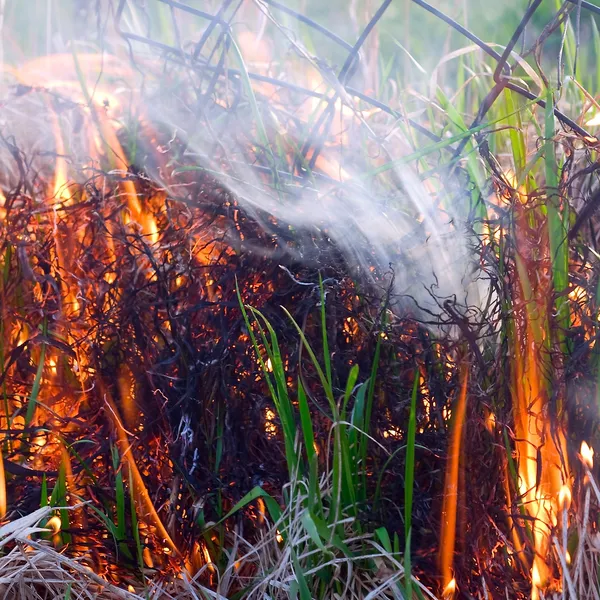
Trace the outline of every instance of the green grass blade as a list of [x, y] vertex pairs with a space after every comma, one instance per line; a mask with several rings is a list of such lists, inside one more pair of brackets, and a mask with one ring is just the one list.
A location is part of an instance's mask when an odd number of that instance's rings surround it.
[[298, 407], [300, 415], [301, 425], [305, 447], [305, 449], [309, 463], [316, 457], [314, 432], [313, 428], [311, 415], [303, 385], [300, 379], [298, 381]]
[[32, 388], [30, 396], [28, 400], [27, 409], [25, 419], [25, 425], [28, 426], [31, 422], [33, 418], [37, 404], [37, 399], [39, 394], [43, 372], [45, 362], [46, 344], [42, 344], [39, 362]]
[[304, 333], [289, 311], [285, 307], [281, 307], [289, 318], [299, 334], [303, 344], [309, 355], [325, 392], [331, 408], [334, 420], [338, 421], [338, 411], [332, 389], [326, 376], [313, 350]]
[[350, 371], [347, 382], [344, 396], [341, 414], [341, 420], [345, 421], [347, 418], [347, 407], [358, 378], [359, 373], [359, 369], [358, 365], [353, 365]]
[[305, 511], [302, 515], [301, 520], [304, 527], [306, 531], [312, 540], [315, 544], [321, 551], [325, 553], [327, 551], [320, 536], [316, 525], [309, 512], [310, 511]]
[[567, 289], [569, 265], [567, 233], [566, 224], [569, 216], [561, 214], [561, 200], [558, 193], [559, 183], [559, 167], [555, 149], [555, 129], [554, 104], [552, 90], [547, 90], [545, 117], [545, 169], [547, 192], [547, 212], [549, 240], [554, 288], [557, 295], [555, 304], [558, 322], [562, 325], [558, 329], [559, 343], [563, 346], [564, 336], [561, 332], [567, 330], [569, 326], [569, 310], [568, 301], [565, 295], [560, 293]]
[[[367, 390], [366, 400], [364, 410], [364, 417], [360, 427], [365, 433], [369, 433], [375, 393], [377, 375], [381, 353], [381, 335], [378, 335], [376, 347], [369, 380]], [[361, 500], [366, 501], [367, 484], [366, 463], [368, 444], [368, 436], [362, 436], [358, 441], [358, 457], [362, 470]], [[386, 322], [385, 315], [381, 325], [385, 325]]]
[[295, 573], [297, 586], [300, 597], [300, 600], [313, 600], [305, 577], [303, 573], [297, 557], [295, 551], [292, 551], [291, 555]]
[[45, 473], [42, 478], [41, 488], [41, 492], [40, 507], [43, 507], [48, 506], [48, 494], [47, 479]]
[[407, 598], [412, 597], [411, 560], [411, 552], [410, 543], [412, 527], [412, 512], [414, 481], [415, 455], [416, 419], [416, 407], [418, 392], [418, 386], [420, 374], [417, 368], [415, 375], [412, 393], [407, 438], [406, 458], [405, 465], [405, 485], [404, 489], [405, 503], [404, 509], [405, 531], [405, 543], [404, 562], [406, 581], [406, 590]]
[[320, 304], [321, 325], [322, 331], [323, 357], [327, 379], [330, 388], [333, 388], [331, 364], [328, 340], [326, 318], [326, 295], [324, 291], [323, 283], [321, 275], [319, 274]]
[[116, 530], [117, 540], [120, 542], [125, 540], [126, 532], [125, 509], [125, 494], [122, 470], [121, 467], [121, 461], [118, 453], [118, 449], [113, 445], [111, 449], [114, 473], [115, 471], [115, 488], [116, 510], [117, 526]]
[[260, 497], [264, 499], [266, 505], [272, 519], [276, 522], [281, 519], [281, 510], [274, 498], [259, 486], [255, 486], [252, 490], [245, 495], [241, 500], [237, 502], [225, 516], [205, 530], [206, 531], [213, 529], [225, 521], [246, 506]]
[[[275, 382], [274, 386], [269, 371], [260, 350], [260, 345], [255, 335], [249, 315], [244, 304], [236, 280], [236, 290], [240, 309], [254, 349], [270, 393], [281, 421], [289, 473], [291, 478], [298, 467], [299, 459], [295, 449], [296, 425], [292, 404], [288, 395], [285, 370], [279, 349], [275, 332], [266, 318], [258, 310], [248, 307], [252, 315], [271, 363]], [[259, 319], [263, 321], [271, 337], [271, 342], [267, 339], [266, 334]]]
[[516, 105], [513, 94], [509, 89], [504, 90], [504, 97], [507, 110], [507, 114], [504, 119], [509, 126], [509, 130], [510, 149], [513, 157], [514, 169], [517, 180], [521, 178], [522, 174], [526, 167], [527, 161], [527, 153], [524, 135], [523, 134], [522, 124], [520, 116], [523, 108], [516, 108]]
[[[143, 554], [143, 547], [139, 529], [137, 513], [135, 503], [134, 494], [130, 494], [131, 523], [136, 549], [136, 555], [139, 569], [145, 584], [145, 568]], [[129, 476], [129, 489], [131, 490], [135, 489], [134, 485], [133, 476], [130, 469]]]
[[[596, 89], [600, 89], [600, 33], [595, 19], [591, 19], [591, 23], [593, 35], [594, 53], [594, 61], [596, 68], [595, 79], [595, 83]], [[588, 85], [589, 89], [593, 89], [593, 86], [589, 86]]]
[[430, 154], [447, 148], [455, 143], [491, 128], [491, 126], [499, 124], [504, 126], [507, 121], [516, 116], [526, 107], [533, 106], [539, 99], [537, 98], [524, 104], [523, 107], [515, 108], [507, 114], [470, 129], [427, 146], [422, 149], [409, 154], [399, 159], [388, 162], [374, 169], [365, 172], [359, 175], [358, 179], [363, 179], [375, 176], [397, 167], [419, 160]]

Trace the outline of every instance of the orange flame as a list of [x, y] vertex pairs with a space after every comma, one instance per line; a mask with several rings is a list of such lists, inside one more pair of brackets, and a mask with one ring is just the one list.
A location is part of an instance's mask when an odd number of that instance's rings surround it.
[[588, 445], [586, 441], [582, 441], [580, 451], [580, 455], [583, 462], [589, 469], [593, 469], [593, 462], [594, 452], [593, 448]]
[[2, 453], [0, 450], [0, 520], [4, 519], [6, 515], [7, 509], [7, 498], [6, 483], [5, 472], [3, 458], [1, 455]]
[[105, 397], [113, 423], [117, 432], [119, 451], [121, 457], [124, 465], [133, 482], [134, 492], [138, 504], [145, 509], [146, 517], [152, 521], [157, 530], [165, 541], [167, 548], [179, 556], [179, 550], [168, 532], [156, 510], [135, 461], [131, 444], [129, 441], [127, 433], [123, 425], [115, 404], [109, 397], [107, 392]]
[[[442, 521], [440, 551], [440, 564], [444, 590], [444, 597], [452, 597], [457, 584], [453, 577], [452, 569], [456, 532], [459, 467], [461, 455], [461, 446], [466, 407], [468, 376], [468, 365], [465, 361], [462, 367], [461, 376], [462, 382], [453, 423], [445, 482], [445, 489], [442, 512]], [[452, 590], [451, 594], [447, 590]]]
[[548, 279], [539, 276], [538, 267], [527, 260], [540, 259], [547, 255], [547, 248], [543, 244], [534, 251], [521, 240], [520, 234], [527, 226], [527, 215], [519, 203], [514, 205], [522, 222], [517, 230], [517, 245], [521, 253], [516, 256], [517, 269], [520, 286], [515, 291], [515, 308], [522, 307], [522, 318], [515, 320], [512, 352], [513, 358], [512, 384], [515, 446], [518, 466], [518, 492], [522, 507], [531, 518], [534, 556], [531, 568], [532, 598], [539, 598], [539, 591], [549, 585], [550, 571], [547, 561], [550, 543], [550, 535], [558, 520], [559, 496], [563, 488], [567, 487], [567, 475], [568, 471], [565, 436], [559, 424], [554, 427], [549, 414], [548, 389], [543, 373], [550, 368], [545, 362], [546, 358], [544, 333], [548, 320], [545, 300], [551, 292]]

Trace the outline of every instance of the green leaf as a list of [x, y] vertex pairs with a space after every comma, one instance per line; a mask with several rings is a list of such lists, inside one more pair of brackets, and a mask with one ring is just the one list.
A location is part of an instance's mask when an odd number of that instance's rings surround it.
[[346, 412], [348, 403], [350, 399], [358, 378], [359, 373], [359, 369], [358, 365], [353, 365], [349, 374], [347, 382], [344, 396], [343, 405], [341, 416], [341, 420], [346, 420]]
[[291, 553], [292, 561], [294, 566], [294, 570], [296, 577], [296, 581], [301, 600], [312, 600], [312, 599], [308, 585], [297, 558], [296, 554], [293, 550]]
[[326, 323], [326, 296], [324, 290], [321, 274], [319, 273], [320, 304], [321, 324], [322, 332], [323, 354], [327, 379], [330, 388], [334, 387], [333, 386], [331, 364]]
[[319, 535], [317, 527], [309, 512], [307, 510], [302, 514], [301, 521], [308, 534], [312, 540], [317, 546], [320, 549], [324, 552], [328, 552], [327, 551]]
[[119, 542], [124, 540], [126, 536], [125, 505], [125, 494], [121, 463], [117, 448], [113, 445], [111, 449], [113, 464], [113, 468], [115, 472], [115, 499], [116, 497], [117, 538]]
[[41, 492], [40, 507], [43, 507], [48, 506], [48, 496], [47, 479], [45, 473], [42, 478], [41, 488]]
[[249, 492], [238, 502], [234, 506], [223, 518], [209, 527], [204, 531], [208, 531], [223, 523], [234, 514], [258, 498], [263, 498], [268, 509], [272, 519], [276, 522], [280, 520], [281, 516], [281, 511], [275, 499], [259, 486], [256, 486]]
[[391, 541], [388, 531], [385, 527], [380, 527], [375, 530], [375, 534], [381, 543], [383, 547], [387, 552], [391, 554], [393, 553]]
[[37, 399], [39, 394], [45, 361], [46, 344], [42, 343], [42, 345], [39, 362], [32, 388], [30, 396], [28, 400], [27, 409], [25, 419], [25, 425], [28, 426], [31, 422], [33, 418], [37, 404]]

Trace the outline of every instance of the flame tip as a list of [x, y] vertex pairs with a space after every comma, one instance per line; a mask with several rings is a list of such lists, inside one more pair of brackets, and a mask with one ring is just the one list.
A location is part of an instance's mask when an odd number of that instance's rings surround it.
[[581, 459], [585, 466], [591, 469], [593, 466], [594, 449], [584, 440], [581, 444], [580, 453]]

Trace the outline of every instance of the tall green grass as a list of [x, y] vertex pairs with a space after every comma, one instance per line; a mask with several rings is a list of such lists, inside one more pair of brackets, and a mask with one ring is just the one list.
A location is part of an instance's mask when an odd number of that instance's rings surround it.
[[[268, 519], [280, 538], [279, 544], [288, 549], [295, 579], [290, 586], [290, 597], [305, 600], [331, 597], [330, 593], [343, 594], [343, 585], [336, 580], [335, 564], [347, 564], [349, 570], [365, 570], [374, 574], [381, 568], [381, 560], [398, 565], [391, 586], [407, 598], [422, 595], [411, 576], [410, 541], [418, 379], [417, 373], [412, 393], [406, 466], [405, 517], [406, 545], [401, 550], [397, 533], [391, 537], [385, 529], [370, 530], [361, 521], [360, 515], [370, 497], [365, 473], [370, 443], [376, 443], [369, 430], [381, 345], [377, 344], [370, 373], [365, 381], [360, 382], [360, 374], [357, 364], [350, 368], [342, 395], [336, 399], [326, 323], [326, 295], [321, 281], [319, 319], [322, 332], [320, 351], [311, 345], [302, 329], [289, 312], [283, 309], [296, 330], [299, 339], [308, 356], [308, 363], [315, 371], [319, 385], [308, 394], [300, 377], [293, 387], [289, 382], [277, 335], [271, 324], [259, 310], [244, 304], [238, 289], [240, 309], [275, 410], [284, 446], [289, 482], [277, 499], [259, 486], [250, 491], [215, 524], [204, 524], [204, 536], [212, 556], [217, 554], [210, 532], [223, 527], [234, 514], [260, 499], [264, 502]], [[313, 422], [313, 413], [321, 410], [311, 405], [311, 397], [324, 399], [328, 408], [326, 415], [330, 423], [328, 444], [317, 443]], [[259, 584], [255, 581], [245, 592]], [[300, 538], [304, 542], [296, 547]]]

